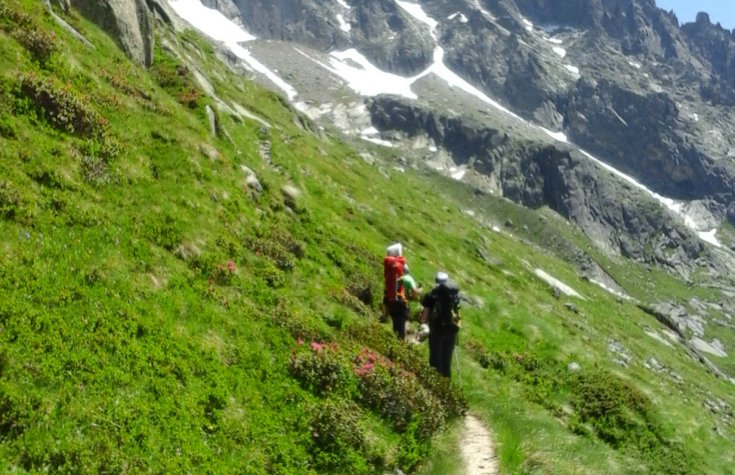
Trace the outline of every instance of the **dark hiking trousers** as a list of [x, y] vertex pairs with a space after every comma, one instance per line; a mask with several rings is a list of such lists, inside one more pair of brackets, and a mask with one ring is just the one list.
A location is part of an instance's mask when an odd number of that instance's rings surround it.
[[389, 302], [389, 313], [391, 317], [394, 331], [400, 340], [405, 339], [405, 329], [409, 314], [407, 303], [400, 300]]
[[442, 375], [446, 377], [450, 377], [451, 367], [451, 361], [456, 342], [456, 333], [454, 330], [444, 331], [430, 329], [429, 338], [429, 351], [430, 355], [429, 360], [430, 366], [436, 369]]

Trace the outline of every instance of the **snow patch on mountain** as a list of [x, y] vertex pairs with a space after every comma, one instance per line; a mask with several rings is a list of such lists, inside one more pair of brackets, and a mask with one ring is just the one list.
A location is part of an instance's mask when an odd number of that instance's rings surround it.
[[336, 17], [340, 25], [340, 29], [345, 32], [350, 32], [351, 30], [351, 25], [347, 22], [345, 20], [343, 15], [341, 14], [337, 14]]
[[565, 57], [567, 53], [565, 49], [561, 47], [557, 46], [553, 46], [552, 49], [559, 57], [563, 58]]
[[491, 21], [495, 21], [497, 19], [491, 13], [484, 8], [482, 6], [479, 1], [480, 0], [472, 0], [471, 4], [475, 8], [486, 18]]
[[178, 15], [197, 29], [208, 36], [218, 41], [229, 43], [247, 42], [257, 38], [241, 27], [230, 20], [217, 10], [205, 6], [198, 0], [169, 0], [169, 4]]
[[625, 300], [632, 300], [632, 298], [628, 295], [611, 287], [603, 282], [593, 279], [589, 281], [598, 286], [604, 290], [616, 296]]
[[375, 144], [390, 148], [394, 147], [393, 143], [382, 139], [379, 137], [380, 133], [379, 130], [372, 126], [362, 130], [360, 133], [360, 138]]
[[285, 93], [289, 100], [293, 100], [298, 94], [295, 88], [286, 82], [279, 76], [265, 65], [254, 58], [250, 52], [241, 46], [236, 44], [228, 44], [229, 48], [236, 56], [244, 61], [254, 70], [262, 74], [276, 85], [280, 89]]
[[579, 68], [575, 66], [568, 64], [566, 64], [563, 66], [577, 78], [581, 77]]
[[458, 18], [461, 23], [467, 23], [469, 20], [463, 13], [457, 12], [448, 16], [447, 19], [451, 21], [452, 20], [456, 18]]
[[371, 97], [380, 94], [393, 94], [412, 99], [419, 98], [411, 89], [411, 85], [414, 81], [410, 78], [406, 78], [395, 74], [384, 72], [374, 65], [358, 50], [353, 48], [343, 51], [335, 51], [330, 54], [330, 66], [321, 65], [346, 81], [349, 87], [362, 95]]
[[449, 171], [452, 178], [460, 182], [465, 175], [467, 170], [464, 166], [460, 167], [451, 167]]
[[669, 347], [673, 347], [673, 346], [670, 341], [668, 341], [665, 337], [661, 336], [658, 332], [651, 330], [647, 330], [646, 329], [645, 334], [652, 338]]
[[708, 231], [700, 231], [697, 233], [700, 239], [713, 245], [718, 248], [722, 246], [718, 239], [716, 238], [716, 234], [718, 230], [715, 228]]
[[217, 41], [223, 42], [237, 57], [241, 59], [253, 70], [265, 76], [287, 95], [290, 100], [297, 96], [297, 91], [266, 66], [253, 57], [251, 53], [239, 44], [255, 40], [254, 36], [216, 10], [206, 7], [198, 0], [169, 0], [169, 4], [179, 16], [201, 32]]
[[398, 5], [409, 14], [416, 19], [425, 24], [429, 26], [432, 30], [437, 27], [439, 23], [428, 15], [419, 4], [409, 2], [401, 0], [395, 0]]
[[[424, 72], [427, 74], [432, 72], [448, 83], [450, 87], [459, 89], [467, 93], [472, 95], [495, 108], [516, 119], [526, 122], [526, 121], [488, 96], [452, 71], [443, 63], [444, 49], [438, 46], [434, 49], [434, 63]], [[420, 76], [426, 75], [423, 72]]]
[[566, 135], [562, 132], [554, 132], [547, 129], [543, 127], [539, 127], [542, 131], [559, 142], [568, 143], [568, 139]]

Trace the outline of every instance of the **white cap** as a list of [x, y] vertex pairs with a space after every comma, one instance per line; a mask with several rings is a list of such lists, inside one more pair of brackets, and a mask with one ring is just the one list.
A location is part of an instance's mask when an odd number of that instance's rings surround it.
[[390, 256], [396, 257], [397, 256], [402, 256], [402, 246], [400, 243], [396, 243], [392, 245], [391, 245], [386, 248], [387, 255]]
[[439, 284], [447, 282], [447, 281], [449, 277], [447, 273], [441, 271], [436, 274], [435, 279], [435, 283]]

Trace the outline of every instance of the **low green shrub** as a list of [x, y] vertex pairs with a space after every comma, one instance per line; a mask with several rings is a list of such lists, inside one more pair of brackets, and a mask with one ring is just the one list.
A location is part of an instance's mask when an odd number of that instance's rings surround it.
[[324, 395], [334, 392], [349, 396], [354, 392], [355, 380], [348, 353], [340, 348], [336, 343], [328, 343], [313, 341], [303, 347], [308, 347], [308, 351], [294, 351], [289, 361], [289, 373], [300, 382], [303, 387], [318, 395]]
[[12, 35], [31, 55], [42, 67], [46, 65], [58, 49], [56, 34], [53, 32], [48, 32], [38, 29], [37, 26], [31, 26], [30, 29], [24, 28], [18, 28], [13, 31]]
[[449, 378], [441, 376], [434, 368], [430, 367], [426, 358], [404, 343], [397, 340], [394, 335], [376, 321], [356, 323], [346, 330], [350, 337], [389, 359], [416, 377], [418, 382], [441, 403], [441, 407], [447, 418], [457, 417], [465, 414], [468, 406], [467, 400], [459, 388], [454, 385]]
[[[468, 353], [484, 367], [513, 378], [524, 389], [527, 399], [538, 404], [564, 420], [568, 430], [578, 435], [598, 438], [613, 447], [646, 461], [651, 473], [693, 473], [691, 458], [686, 449], [677, 445], [669, 439], [659, 421], [653, 404], [648, 397], [633, 384], [605, 370], [595, 369], [589, 372], [571, 372], [559, 361], [545, 359], [533, 351], [515, 352], [489, 352], [478, 341], [470, 341], [467, 345]], [[559, 398], [568, 398], [574, 412], [570, 415], [560, 409]]]
[[[16, 138], [17, 134], [16, 128], [12, 122], [6, 117], [0, 115], [0, 137], [11, 139]], [[0, 95], [0, 100], [4, 99], [2, 95]]]
[[352, 310], [363, 317], [373, 317], [375, 312], [360, 299], [353, 294], [347, 289], [340, 289], [335, 291], [331, 291], [329, 294], [336, 302], [343, 306]]
[[648, 462], [649, 467], [653, 473], [684, 474], [696, 473], [697, 462], [686, 448], [670, 440], [659, 421], [653, 404], [648, 397], [631, 383], [611, 373], [601, 370], [573, 377], [570, 384], [573, 394], [573, 404], [576, 411], [572, 426], [586, 425], [592, 428], [596, 436], [617, 449], [636, 454]]
[[[183, 231], [185, 226], [185, 222], [182, 216], [177, 214], [173, 211], [168, 210], [157, 213], [148, 213], [136, 217], [136, 229], [140, 235], [144, 237], [151, 242], [169, 251], [173, 251], [180, 245], [183, 240]], [[212, 275], [214, 269], [207, 269], [207, 275]]]
[[156, 61], [149, 69], [151, 75], [157, 83], [177, 100], [181, 104], [190, 109], [197, 109], [202, 102], [202, 94], [196, 83], [191, 71], [187, 66], [183, 64], [164, 49], [157, 46], [154, 53]]
[[293, 234], [293, 230], [287, 230], [282, 226], [273, 226], [268, 229], [259, 231], [256, 236], [249, 238], [245, 240], [245, 246], [257, 256], [262, 257], [269, 260], [279, 269], [283, 271], [291, 271], [295, 266], [297, 260], [304, 257], [306, 250], [305, 244], [296, 239]]
[[270, 314], [271, 320], [274, 326], [285, 329], [296, 341], [327, 341], [331, 340], [332, 336], [325, 328], [320, 328], [315, 325], [315, 320], [308, 317], [294, 312], [285, 306], [279, 305]]
[[329, 472], [358, 474], [363, 473], [371, 473], [375, 471], [369, 466], [366, 455], [367, 451], [367, 440], [360, 423], [361, 411], [359, 407], [353, 403], [343, 400], [329, 399], [315, 410], [309, 427], [314, 445], [310, 451], [314, 459], [317, 470], [321, 473]]
[[592, 425], [598, 437], [616, 448], [629, 443], [632, 437], [637, 437], [635, 433], [650, 430], [649, 425], [651, 419], [652, 405], [649, 399], [633, 385], [622, 379], [604, 371], [596, 371], [592, 373], [579, 375], [571, 381], [571, 388], [574, 395], [573, 404], [581, 421]]
[[42, 28], [33, 16], [20, 10], [17, 4], [4, 1], [0, 1], [0, 29], [7, 32], [22, 45], [41, 66], [44, 66], [52, 56], [58, 49], [56, 34], [52, 31], [47, 31]]
[[441, 403], [441, 401], [423, 386], [415, 375], [394, 362], [364, 347], [355, 358], [355, 373], [358, 377], [357, 387], [359, 392], [358, 401], [363, 405], [372, 409], [391, 422], [397, 432], [406, 432], [412, 423], [416, 424], [415, 433], [420, 440], [427, 440], [442, 427], [448, 415]]
[[22, 195], [20, 191], [12, 182], [4, 181], [0, 181], [0, 217], [11, 219], [15, 216], [22, 199]]
[[98, 68], [97, 73], [100, 77], [106, 80], [112, 87], [126, 94], [145, 101], [146, 104], [152, 101], [152, 95], [142, 89], [131, 84], [131, 79], [138, 79], [136, 76], [137, 71], [129, 66], [119, 64], [113, 69]]
[[286, 271], [292, 270], [295, 264], [294, 255], [285, 247], [277, 241], [266, 238], [261, 238], [248, 243], [247, 246], [256, 256], [266, 258], [275, 265], [279, 270]]
[[376, 296], [379, 294], [378, 286], [375, 280], [363, 274], [359, 274], [355, 273], [350, 275], [350, 281], [346, 290], [357, 299], [365, 306], [372, 309], [377, 302]]
[[31, 72], [20, 76], [16, 91], [18, 113], [35, 112], [37, 118], [45, 121], [57, 130], [81, 137], [89, 138], [102, 136], [108, 124], [107, 120], [95, 112], [91, 107], [87, 99], [71, 89], [68, 85], [63, 85], [56, 80], [49, 77], [44, 77]]
[[414, 418], [409, 424], [405, 431], [402, 433], [398, 449], [397, 463], [401, 470], [411, 473], [431, 452], [431, 446], [425, 442], [424, 437], [420, 435], [421, 430], [419, 418]]
[[31, 408], [23, 407], [23, 400], [19, 401], [19, 397], [7, 393], [4, 388], [0, 388], [0, 439], [13, 439], [18, 437], [23, 433], [25, 424], [24, 418], [26, 417], [27, 411]]

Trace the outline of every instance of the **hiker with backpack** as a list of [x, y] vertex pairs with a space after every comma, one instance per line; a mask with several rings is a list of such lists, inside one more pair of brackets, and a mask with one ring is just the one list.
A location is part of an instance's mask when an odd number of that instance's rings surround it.
[[459, 308], [460, 308], [459, 290], [456, 284], [449, 280], [448, 274], [444, 272], [437, 272], [435, 279], [436, 286], [427, 294], [422, 299], [423, 310], [421, 316], [421, 323], [428, 323], [429, 329], [429, 364], [445, 377], [450, 377], [452, 355], [454, 351], [460, 326]]
[[409, 315], [408, 299], [406, 295], [407, 288], [410, 288], [409, 295], [413, 292], [415, 292], [417, 287], [413, 278], [408, 279], [407, 274], [408, 267], [402, 254], [402, 246], [399, 242], [387, 247], [387, 254], [384, 259], [384, 283], [385, 281], [383, 303], [384, 315], [388, 314], [391, 318], [393, 330], [400, 340], [405, 340], [406, 325]]

